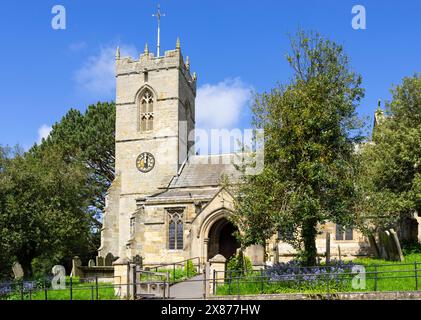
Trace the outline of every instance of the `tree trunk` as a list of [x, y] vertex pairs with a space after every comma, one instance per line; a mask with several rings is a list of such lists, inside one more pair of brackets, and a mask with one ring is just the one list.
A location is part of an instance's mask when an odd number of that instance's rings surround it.
[[29, 279], [31, 278], [33, 274], [32, 265], [32, 259], [28, 259], [24, 258], [26, 259], [18, 259], [18, 260], [22, 267], [24, 273], [24, 277], [25, 279]]
[[309, 219], [304, 222], [302, 231], [302, 235], [304, 244], [304, 262], [306, 266], [316, 266], [317, 250], [316, 244], [317, 228], [316, 230], [317, 224], [317, 219]]

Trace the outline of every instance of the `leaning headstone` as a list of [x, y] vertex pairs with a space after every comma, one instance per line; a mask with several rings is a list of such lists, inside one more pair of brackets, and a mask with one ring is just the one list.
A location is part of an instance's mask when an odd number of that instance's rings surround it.
[[[244, 255], [248, 257], [253, 265], [256, 266], [260, 266], [264, 265], [264, 250], [263, 246], [259, 245], [251, 245], [246, 248], [244, 252]], [[237, 255], [242, 253], [239, 252], [242, 250], [238, 251]]]
[[108, 253], [105, 257], [104, 261], [104, 265], [107, 266], [112, 266], [113, 260], [113, 255], [110, 253]]
[[98, 256], [96, 258], [96, 266], [104, 266], [104, 257]]
[[12, 267], [12, 268], [14, 275], [15, 279], [20, 279], [24, 277], [24, 272], [22, 267], [20, 263], [19, 262], [15, 262]]
[[400, 244], [397, 234], [393, 229], [390, 229], [389, 231], [391, 236], [392, 244], [394, 248], [396, 261], [404, 261], [404, 258]]
[[381, 257], [380, 254], [378, 246], [376, 242], [375, 236], [371, 235], [369, 237], [368, 235], [369, 245], [370, 243], [370, 248], [372, 252], [375, 256], [375, 257], [379, 258]]
[[388, 250], [387, 245], [388, 247], [388, 236], [383, 230], [379, 231], [379, 249], [380, 257], [385, 260], [389, 260]]
[[387, 230], [386, 233], [388, 238], [387, 247], [389, 259], [391, 261], [398, 261], [398, 254], [396, 246], [394, 243], [393, 237], [390, 232], [390, 230]]
[[88, 262], [88, 267], [95, 267], [95, 261], [92, 259], [91, 258]]

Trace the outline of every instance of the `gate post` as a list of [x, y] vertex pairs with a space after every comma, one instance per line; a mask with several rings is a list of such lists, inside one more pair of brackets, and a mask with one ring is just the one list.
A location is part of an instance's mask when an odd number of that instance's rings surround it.
[[225, 276], [226, 258], [220, 254], [217, 254], [216, 256], [209, 260], [210, 267], [209, 274], [210, 286], [209, 290], [212, 294], [216, 292], [216, 287], [220, 279], [218, 279], [218, 275], [222, 275], [222, 283], [224, 280]]
[[122, 299], [130, 299], [130, 264], [128, 258], [120, 258], [113, 263], [114, 269], [114, 287], [115, 295], [119, 296], [121, 300]]

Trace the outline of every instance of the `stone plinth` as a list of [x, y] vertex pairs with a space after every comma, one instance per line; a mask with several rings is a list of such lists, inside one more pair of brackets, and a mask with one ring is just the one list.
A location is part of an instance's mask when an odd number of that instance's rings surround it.
[[130, 264], [128, 258], [120, 258], [113, 263], [114, 269], [114, 275], [115, 295], [120, 297], [122, 299], [131, 299], [131, 287], [130, 283], [131, 279], [130, 274]]
[[215, 287], [219, 283], [223, 283], [225, 279], [226, 263], [226, 258], [220, 254], [218, 254], [208, 261], [210, 266], [209, 268], [210, 272], [210, 293], [214, 295], [216, 289]]

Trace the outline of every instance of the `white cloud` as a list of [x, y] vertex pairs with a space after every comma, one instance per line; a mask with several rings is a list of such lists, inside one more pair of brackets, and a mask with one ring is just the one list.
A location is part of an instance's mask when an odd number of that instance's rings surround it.
[[234, 79], [226, 79], [223, 81], [216, 84], [205, 84], [198, 88], [196, 103], [196, 115], [197, 127], [205, 129], [227, 129], [234, 128], [238, 123], [242, 114], [249, 104], [251, 97], [251, 93], [252, 87], [244, 83], [238, 78]]
[[213, 154], [234, 152], [238, 147], [237, 136], [243, 134], [243, 130], [237, 129], [240, 123], [241, 117], [249, 106], [252, 95], [252, 86], [248, 85], [243, 82], [238, 78], [233, 79], [227, 79], [216, 84], [205, 84], [198, 88], [196, 103], [196, 121], [198, 130], [196, 130], [196, 150], [201, 154]]
[[46, 139], [49, 135], [52, 130], [52, 127], [45, 124], [38, 129], [38, 143], [39, 145], [42, 141], [42, 139]]
[[[97, 55], [90, 56], [84, 64], [75, 74], [75, 79], [80, 89], [94, 96], [98, 99], [105, 98], [110, 98], [114, 97], [115, 83], [115, 60], [116, 46], [110, 46], [106, 47], [102, 47]], [[120, 48], [122, 57], [129, 56], [136, 57], [137, 51], [135, 47], [131, 45], [121, 45]]]

